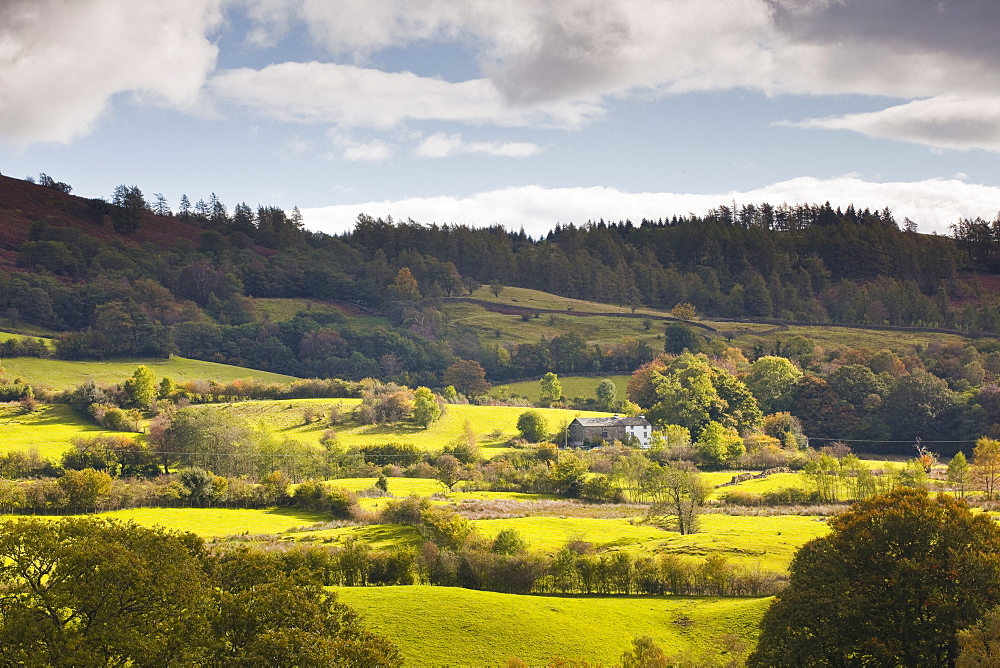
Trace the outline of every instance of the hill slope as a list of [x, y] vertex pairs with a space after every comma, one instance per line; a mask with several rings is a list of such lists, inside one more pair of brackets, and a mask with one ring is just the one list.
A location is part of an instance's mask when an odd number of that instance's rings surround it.
[[341, 600], [359, 610], [372, 627], [397, 642], [409, 666], [468, 665], [501, 665], [510, 657], [519, 657], [532, 665], [545, 665], [553, 656], [586, 660], [593, 664], [615, 665], [636, 636], [649, 635], [672, 657], [686, 665], [707, 663], [711, 665], [724, 655], [724, 636], [735, 636], [753, 644], [760, 618], [771, 599], [722, 599], [675, 597], [587, 597], [523, 596], [431, 586], [337, 588]]

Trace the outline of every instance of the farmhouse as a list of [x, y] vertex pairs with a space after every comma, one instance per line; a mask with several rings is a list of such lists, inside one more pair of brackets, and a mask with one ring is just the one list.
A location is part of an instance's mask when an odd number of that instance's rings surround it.
[[633, 417], [620, 417], [616, 416], [608, 418], [576, 418], [570, 423], [568, 445], [572, 447], [578, 447], [603, 441], [610, 442], [615, 440], [624, 441], [627, 436], [635, 436], [641, 448], [649, 448], [652, 429], [651, 423], [643, 416]]

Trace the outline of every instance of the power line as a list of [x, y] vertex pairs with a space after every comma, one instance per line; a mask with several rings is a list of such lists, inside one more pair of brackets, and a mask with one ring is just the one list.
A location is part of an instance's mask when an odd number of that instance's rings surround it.
[[[859, 439], [826, 438], [824, 437], [810, 437], [806, 437], [811, 441], [815, 440], [822, 441], [841, 442], [848, 443], [852, 442], [865, 443], [902, 443], [917, 444], [918, 439], [898, 440]], [[919, 443], [976, 443], [978, 440], [937, 440], [919, 439]]]

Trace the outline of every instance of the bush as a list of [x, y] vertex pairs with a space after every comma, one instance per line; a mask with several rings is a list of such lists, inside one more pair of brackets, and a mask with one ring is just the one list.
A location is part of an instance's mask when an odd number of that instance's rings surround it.
[[814, 505], [824, 503], [822, 495], [818, 491], [787, 487], [769, 491], [759, 494], [733, 490], [720, 495], [720, 499], [725, 505], [754, 507], [769, 506], [783, 506]]
[[365, 462], [379, 466], [397, 465], [403, 467], [411, 466], [416, 463], [422, 458], [422, 454], [414, 444], [391, 442], [384, 444], [365, 446], [360, 449]]
[[597, 503], [625, 503], [625, 497], [623, 491], [612, 483], [609, 477], [600, 473], [591, 477], [585, 481], [581, 487], [579, 497], [584, 500]]
[[513, 528], [503, 528], [494, 539], [492, 545], [492, 551], [497, 554], [503, 554], [508, 555], [517, 554], [526, 551], [528, 547], [527, 543], [517, 530]]
[[545, 417], [538, 410], [529, 410], [522, 413], [517, 420], [517, 428], [524, 439], [530, 442], [538, 443], [546, 440], [548, 436], [548, 426]]
[[329, 514], [339, 519], [349, 518], [357, 504], [357, 498], [351, 491], [341, 488], [331, 488], [323, 482], [306, 482], [298, 485], [292, 496], [293, 501], [296, 506], [316, 512]]
[[400, 524], [418, 527], [421, 523], [421, 514], [430, 507], [430, 500], [414, 494], [403, 499], [387, 501], [380, 514], [380, 523], [387, 524]]

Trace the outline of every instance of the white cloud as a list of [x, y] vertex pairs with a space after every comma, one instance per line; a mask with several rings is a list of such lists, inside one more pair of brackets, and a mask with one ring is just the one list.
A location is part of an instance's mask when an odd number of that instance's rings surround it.
[[844, 129], [862, 133], [866, 135], [924, 144], [935, 147], [965, 150], [975, 148], [1000, 151], [1000, 96], [986, 96], [974, 97], [950, 95], [915, 101], [874, 112], [815, 119], [786, 124], [803, 128]]
[[575, 126], [600, 112], [594, 105], [577, 102], [561, 102], [525, 108], [515, 108], [507, 105], [489, 80], [480, 79], [454, 83], [406, 72], [392, 73], [349, 65], [314, 62], [303, 63], [287, 62], [256, 70], [244, 68], [222, 71], [212, 79], [209, 88], [215, 98], [249, 108], [267, 117], [282, 121], [334, 124], [341, 127], [364, 127], [388, 129], [406, 121], [436, 120], [506, 125], [553, 124]]
[[503, 157], [530, 157], [540, 152], [542, 148], [535, 144], [526, 142], [465, 142], [460, 133], [449, 135], [442, 133], [437, 133], [423, 139], [414, 149], [414, 153], [417, 157], [430, 158], [443, 158], [461, 154], [479, 153], [489, 155]]
[[[988, 1], [947, 4], [944, 12], [932, 0], [558, 0], [466, 0], [188, 0], [183, 3], [148, 0], [2, 0], [0, 10], [0, 133], [13, 141], [69, 141], [92, 128], [113, 95], [124, 92], [191, 111], [200, 103], [238, 106], [275, 120], [385, 129], [409, 122], [432, 121], [509, 126], [579, 127], [599, 116], [610, 99], [741, 88], [773, 94], [860, 94], [937, 100], [863, 115], [823, 120], [847, 129], [948, 147], [996, 146], [996, 108], [986, 98], [1000, 94], [1000, 48], [992, 30], [1000, 16], [1000, 4]], [[214, 73], [218, 49], [209, 36], [223, 21], [222, 8], [245, 12], [252, 23], [244, 41], [259, 48], [273, 47], [300, 25], [325, 52], [354, 63], [287, 62], [256, 69], [233, 69]], [[458, 83], [405, 72], [385, 72], [366, 65], [379, 50], [436, 44], [459, 45], [478, 65], [482, 76]], [[949, 101], [986, 95], [963, 109], [946, 109]]]
[[344, 150], [344, 158], [350, 161], [379, 161], [387, 159], [393, 154], [393, 148], [385, 142], [381, 140], [375, 140], [371, 142], [352, 145], [348, 147]]
[[425, 223], [451, 223], [478, 226], [500, 224], [510, 229], [524, 228], [530, 235], [544, 234], [558, 223], [583, 223], [601, 218], [615, 220], [669, 217], [674, 215], [701, 214], [720, 204], [781, 203], [822, 203], [828, 201], [835, 207], [853, 204], [859, 208], [891, 208], [898, 222], [907, 217], [918, 223], [920, 231], [946, 233], [949, 226], [964, 217], [992, 218], [1000, 209], [1000, 187], [966, 183], [953, 179], [932, 179], [915, 182], [873, 182], [851, 175], [829, 179], [801, 177], [750, 191], [712, 194], [654, 193], [630, 193], [607, 187], [577, 188], [545, 188], [538, 186], [524, 186], [484, 192], [462, 198], [444, 196], [349, 204], [303, 209], [306, 224], [311, 229], [334, 233], [350, 230], [360, 212], [377, 217], [410, 218]]
[[132, 92], [156, 102], [183, 108], [192, 107], [209, 72], [215, 67], [217, 48], [205, 35], [221, 22], [220, 0], [191, 0], [183, 5], [153, 1], [115, 0], [92, 0], [85, 2], [50, 0], [6, 0], [0, 7], [0, 120], [0, 135], [17, 145], [41, 141], [67, 142], [89, 131], [117, 92]]
[[366, 142], [356, 140], [347, 134], [336, 130], [327, 133], [332, 144], [338, 149], [338, 153], [331, 153], [328, 157], [332, 159], [338, 157], [354, 162], [376, 162], [385, 160], [391, 157], [396, 148], [381, 139], [376, 139]]
[[[670, 94], [745, 87], [771, 94], [865, 94], [909, 99], [1000, 90], [1000, 62], [990, 27], [1000, 18], [995, 3], [950, 3], [945, 13], [931, 0], [869, 0], [849, 3], [818, 0], [562, 0], [558, 2], [474, 0], [458, 3], [441, 0], [369, 0], [353, 3], [331, 3], [320, 0], [302, 0], [284, 6], [303, 22], [316, 42], [333, 54], [347, 54], [360, 63], [382, 48], [442, 42], [462, 44], [478, 61], [485, 78], [453, 85], [479, 89], [457, 95], [476, 110], [465, 115], [449, 111], [450, 86], [423, 86], [422, 111], [410, 116], [401, 112], [376, 115], [383, 123], [398, 123], [403, 117], [508, 124], [540, 123], [581, 124], [594, 116], [608, 99], [641, 93]], [[986, 106], [977, 106], [964, 115], [972, 123], [988, 122]], [[546, 104], [563, 104], [563, 113], [526, 113]], [[350, 123], [356, 114], [325, 113], [341, 122]], [[584, 114], [564, 107], [585, 104]], [[265, 8], [273, 8], [274, 0], [259, 0]]]
[[[478, 58], [483, 70], [510, 103], [533, 103], [555, 100], [594, 100], [640, 88], [674, 92], [744, 87], [778, 93], [858, 93], [912, 97], [996, 87], [1000, 80], [990, 28], [999, 12], [985, 4], [978, 11], [949, 11], [946, 17], [924, 0], [869, 0], [851, 3], [822, 1], [756, 0], [562, 0], [558, 2], [474, 0], [458, 3], [441, 0], [369, 0], [334, 4], [323, 0], [301, 0], [283, 6], [302, 21], [316, 42], [333, 54], [349, 54], [360, 62], [379, 49], [424, 43], [445, 42], [462, 44]], [[270, 24], [274, 23], [275, 0], [257, 0]]]

